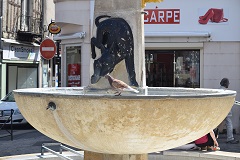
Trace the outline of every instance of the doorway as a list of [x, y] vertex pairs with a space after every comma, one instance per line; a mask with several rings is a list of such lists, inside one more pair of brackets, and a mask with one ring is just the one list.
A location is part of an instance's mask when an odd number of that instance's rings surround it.
[[146, 85], [150, 87], [178, 87], [199, 88], [200, 86], [200, 50], [147, 50], [145, 51], [146, 73]]
[[66, 57], [67, 75], [67, 84], [65, 84], [69, 87], [80, 87], [81, 85], [81, 46], [70, 46], [66, 47]]

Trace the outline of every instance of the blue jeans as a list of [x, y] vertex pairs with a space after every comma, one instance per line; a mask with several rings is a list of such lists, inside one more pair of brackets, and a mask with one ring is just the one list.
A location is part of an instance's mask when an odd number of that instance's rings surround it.
[[229, 141], [234, 140], [233, 133], [233, 127], [231, 118], [230, 117], [232, 116], [227, 116], [225, 119], [226, 126], [227, 132], [227, 141]]

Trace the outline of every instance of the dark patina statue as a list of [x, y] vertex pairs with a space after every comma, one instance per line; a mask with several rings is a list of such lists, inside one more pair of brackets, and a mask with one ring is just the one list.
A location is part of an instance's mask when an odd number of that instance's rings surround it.
[[[96, 37], [91, 37], [91, 42], [92, 58], [95, 59], [96, 57], [95, 47], [101, 50], [101, 57], [94, 61], [94, 73], [91, 78], [91, 83], [93, 84], [98, 82], [100, 78], [112, 72], [116, 64], [117, 64], [124, 59], [125, 61], [127, 71], [129, 77], [130, 85], [134, 86], [138, 86], [136, 79], [135, 69], [134, 64], [134, 44], [132, 31], [128, 23], [124, 19], [120, 18], [112, 18], [107, 15], [103, 15], [95, 18], [95, 24], [97, 27]], [[108, 18], [100, 22], [98, 21], [102, 18]]]

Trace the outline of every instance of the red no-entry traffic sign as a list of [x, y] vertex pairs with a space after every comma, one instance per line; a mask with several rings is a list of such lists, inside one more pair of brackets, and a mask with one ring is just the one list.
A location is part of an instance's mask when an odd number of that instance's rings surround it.
[[56, 47], [55, 42], [51, 39], [45, 39], [45, 41], [44, 39], [40, 45], [40, 50], [41, 56], [45, 59], [49, 60], [53, 58], [56, 52]]

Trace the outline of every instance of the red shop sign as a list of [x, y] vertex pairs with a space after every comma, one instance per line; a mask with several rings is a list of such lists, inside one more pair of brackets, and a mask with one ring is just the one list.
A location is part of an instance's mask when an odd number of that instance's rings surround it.
[[81, 72], [80, 64], [68, 64], [68, 87], [76, 87], [81, 86], [81, 85], [80, 70]]
[[147, 9], [145, 10], [144, 10], [147, 14], [144, 15], [144, 24], [180, 24], [180, 9]]

